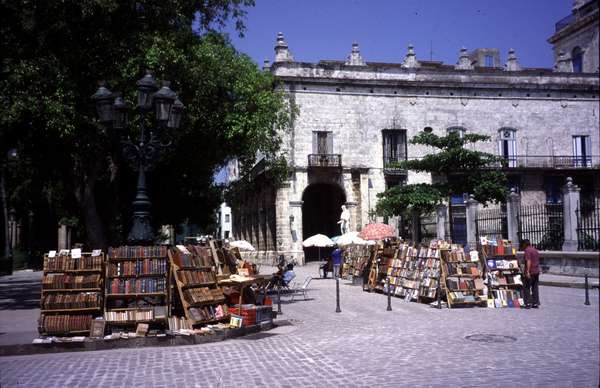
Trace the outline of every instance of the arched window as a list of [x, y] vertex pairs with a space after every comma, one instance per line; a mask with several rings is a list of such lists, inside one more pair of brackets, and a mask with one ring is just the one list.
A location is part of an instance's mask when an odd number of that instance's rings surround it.
[[583, 71], [583, 52], [579, 46], [576, 46], [572, 51], [571, 55], [573, 68], [573, 72], [576, 73], [582, 73]]
[[498, 151], [500, 156], [504, 157], [507, 161], [509, 167], [517, 167], [517, 158], [516, 135], [516, 130], [512, 128], [502, 128], [499, 130]]

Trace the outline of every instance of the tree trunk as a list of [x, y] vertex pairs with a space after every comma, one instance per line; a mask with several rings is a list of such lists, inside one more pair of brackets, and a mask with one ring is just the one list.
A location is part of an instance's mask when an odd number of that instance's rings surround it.
[[0, 171], [0, 199], [2, 203], [2, 207], [4, 231], [4, 255], [6, 258], [10, 257], [10, 244], [8, 214], [8, 210], [6, 193], [5, 184], [5, 172], [3, 167]]
[[83, 179], [82, 186], [76, 190], [76, 197], [79, 203], [84, 226], [86, 231], [87, 241], [90, 249], [101, 249], [105, 250], [109, 247], [106, 240], [105, 229], [98, 211], [95, 196], [95, 188], [97, 172], [97, 167], [92, 167], [93, 170], [88, 176], [87, 173]]

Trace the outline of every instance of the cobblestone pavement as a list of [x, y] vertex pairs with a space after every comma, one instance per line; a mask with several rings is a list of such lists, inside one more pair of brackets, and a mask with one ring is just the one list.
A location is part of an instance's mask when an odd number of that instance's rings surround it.
[[[189, 387], [360, 387], [393, 387], [397, 386], [458, 387], [502, 386], [545, 387], [597, 387], [599, 382], [599, 290], [591, 291], [591, 306], [584, 306], [584, 290], [541, 286], [542, 308], [529, 310], [480, 308], [441, 310], [392, 298], [392, 312], [386, 311], [386, 299], [383, 295], [366, 293], [345, 281], [340, 284], [342, 313], [335, 313], [335, 281], [314, 279], [309, 292], [310, 299], [283, 303], [283, 314], [278, 320], [288, 323], [273, 330], [219, 343], [192, 346], [134, 349], [0, 358], [0, 383], [2, 387], [138, 387], [163, 387], [175, 385]], [[467, 335], [498, 335], [499, 342], [466, 340]], [[317, 275], [317, 266], [309, 265], [297, 270], [300, 280], [306, 274]]]

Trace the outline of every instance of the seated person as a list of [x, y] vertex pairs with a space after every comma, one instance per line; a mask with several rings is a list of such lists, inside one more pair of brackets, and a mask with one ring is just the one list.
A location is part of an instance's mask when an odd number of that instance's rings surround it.
[[324, 272], [323, 273], [323, 278], [326, 279], [327, 277], [327, 273], [329, 272], [333, 272], [332, 266], [332, 262], [331, 258], [328, 258], [326, 262], [319, 267], [320, 271]]
[[283, 280], [283, 285], [289, 285], [290, 283], [295, 277], [296, 276], [293, 270], [289, 270], [289, 269], [284, 272], [282, 280]]

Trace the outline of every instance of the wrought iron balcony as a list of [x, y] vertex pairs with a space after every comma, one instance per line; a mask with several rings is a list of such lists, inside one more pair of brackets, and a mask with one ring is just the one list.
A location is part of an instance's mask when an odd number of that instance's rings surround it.
[[547, 155], [537, 155], [533, 156], [518, 156], [507, 159], [507, 164], [506, 168], [510, 169], [515, 168], [552, 169], [583, 169], [600, 168], [600, 158], [597, 156], [593, 156], [589, 155], [584, 157]]
[[329, 168], [342, 168], [342, 161], [341, 154], [308, 154], [308, 167]]
[[394, 157], [384, 157], [384, 174], [391, 175], [404, 175], [408, 174], [406, 169], [402, 169], [396, 166], [397, 163], [406, 159]]

